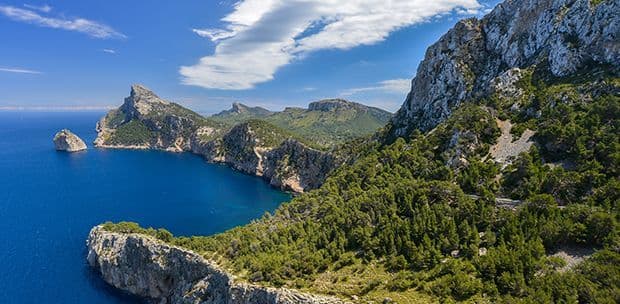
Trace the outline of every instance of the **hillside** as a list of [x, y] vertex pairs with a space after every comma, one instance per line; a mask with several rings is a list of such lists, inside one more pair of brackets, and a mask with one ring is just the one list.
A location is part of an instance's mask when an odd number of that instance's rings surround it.
[[274, 113], [262, 107], [252, 107], [245, 105], [241, 103], [236, 102], [232, 104], [231, 109], [223, 111], [217, 114], [212, 115], [211, 118], [218, 120], [231, 125], [237, 124], [251, 119], [255, 119], [260, 118], [270, 115]]
[[[511, 303], [620, 303], [620, 175], [620, 40], [620, 1], [507, 0], [482, 19], [462, 20], [427, 51], [404, 105], [383, 131], [371, 139], [346, 148], [359, 158], [334, 170], [320, 188], [307, 192], [257, 221], [211, 237], [175, 238], [166, 233], [141, 228], [129, 223], [103, 225], [108, 232], [140, 234], [199, 253], [249, 283], [330, 295], [355, 303], [430, 303], [434, 302]], [[561, 258], [574, 248], [591, 253], [579, 263]]]
[[368, 136], [384, 126], [390, 119], [393, 114], [380, 109], [340, 99], [329, 99], [310, 103], [307, 109], [299, 108], [288, 108], [280, 112], [271, 112], [259, 107], [251, 108], [237, 103], [233, 104], [233, 108], [210, 117], [216, 121], [230, 124], [234, 124], [253, 119], [260, 119], [279, 127], [319, 145], [323, 147], [332, 147], [358, 137]]

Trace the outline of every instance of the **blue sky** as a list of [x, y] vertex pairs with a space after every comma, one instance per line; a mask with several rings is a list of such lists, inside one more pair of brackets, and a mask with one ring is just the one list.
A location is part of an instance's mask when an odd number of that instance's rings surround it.
[[119, 105], [133, 83], [142, 83], [164, 98], [177, 102], [203, 113], [213, 113], [228, 108], [233, 100], [277, 110], [287, 106], [303, 106], [312, 101], [324, 98], [339, 97], [381, 107], [394, 112], [404, 100], [411, 79], [428, 46], [435, 41], [459, 19], [483, 14], [498, 1], [460, 0], [369, 0], [345, 1], [329, 0], [129, 1], [0, 1], [0, 109], [94, 109]]

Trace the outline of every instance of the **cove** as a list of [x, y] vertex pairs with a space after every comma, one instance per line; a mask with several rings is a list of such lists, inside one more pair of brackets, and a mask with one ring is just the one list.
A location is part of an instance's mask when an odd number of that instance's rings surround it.
[[[54, 113], [32, 112], [0, 112], [0, 274], [0, 297], [4, 303], [136, 303], [140, 300], [122, 294], [109, 287], [87, 265], [85, 259], [85, 239], [91, 227], [106, 221], [134, 221], [145, 227], [164, 227], [177, 235], [211, 235], [248, 222], [276, 209], [281, 203], [290, 200], [290, 195], [272, 188], [261, 179], [236, 172], [223, 165], [208, 164], [200, 157], [186, 153], [179, 154], [153, 151], [94, 149], [91, 144], [96, 135], [94, 125], [104, 112]], [[63, 128], [69, 128], [87, 142], [89, 150], [72, 154], [55, 151], [51, 140], [54, 133]]]

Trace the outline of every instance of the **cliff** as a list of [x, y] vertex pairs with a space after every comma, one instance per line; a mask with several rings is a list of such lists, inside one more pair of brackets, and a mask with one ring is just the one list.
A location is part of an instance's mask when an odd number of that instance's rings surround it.
[[53, 140], [56, 150], [60, 151], [75, 152], [85, 150], [87, 149], [87, 147], [83, 140], [69, 130], [68, 129], [64, 129], [55, 134]]
[[620, 2], [616, 0], [602, 1], [578, 0], [508, 0], [496, 6], [491, 13], [479, 20], [474, 18], [462, 20], [428, 49], [412, 83], [412, 88], [403, 105], [392, 120], [391, 132], [394, 137], [406, 135], [413, 129], [428, 131], [449, 117], [451, 113], [463, 103], [487, 97], [496, 91], [492, 84], [502, 84], [502, 79], [518, 76], [518, 70], [535, 66], [550, 77], [563, 77], [574, 74], [581, 70], [592, 70], [596, 68], [608, 68], [617, 71], [620, 64]]
[[[179, 105], [162, 99], [142, 85], [133, 85], [129, 96], [119, 108], [111, 111], [98, 122], [97, 127], [98, 136], [94, 143], [96, 147], [111, 148], [155, 149], [177, 152], [191, 152], [202, 156], [210, 162], [226, 163], [235, 169], [245, 173], [263, 177], [272, 185], [281, 189], [299, 192], [319, 187], [333, 168], [337, 167], [337, 160], [331, 153], [311, 148], [309, 144], [292, 134], [265, 121], [252, 120], [230, 127], [221, 122], [206, 118]], [[237, 109], [242, 112], [247, 108], [238, 104]]]
[[87, 262], [98, 271], [106, 282], [115, 287], [135, 295], [149, 299], [156, 303], [192, 303], [215, 304], [295, 304], [299, 303], [312, 304], [335, 304], [343, 302], [335, 298], [307, 294], [288, 289], [278, 288], [268, 288], [237, 281], [234, 276], [223, 270], [214, 263], [191, 251], [172, 246], [149, 236], [137, 234], [124, 234], [105, 231], [100, 225], [91, 230], [87, 241], [88, 253]]

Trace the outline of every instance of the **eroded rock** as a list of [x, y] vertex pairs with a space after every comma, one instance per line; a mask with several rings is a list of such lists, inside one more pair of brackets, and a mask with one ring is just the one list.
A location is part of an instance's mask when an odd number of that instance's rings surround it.
[[55, 134], [53, 141], [55, 145], [56, 150], [60, 151], [75, 152], [85, 150], [87, 149], [85, 142], [75, 134], [68, 129], [64, 129]]

